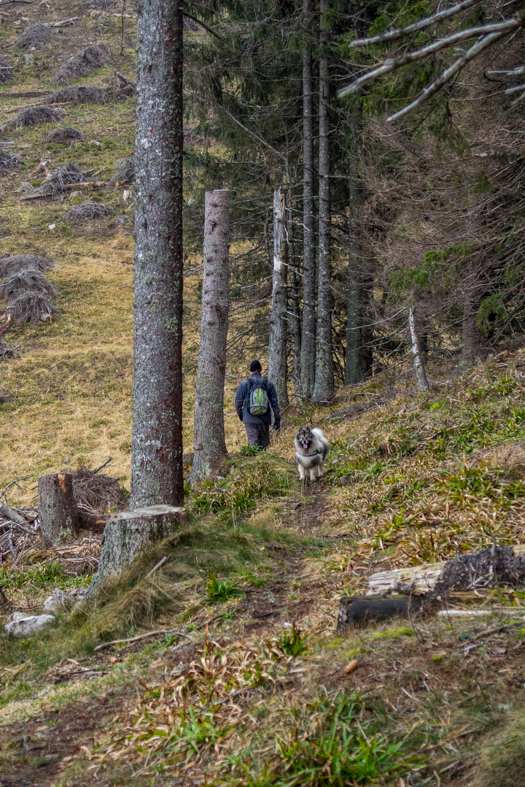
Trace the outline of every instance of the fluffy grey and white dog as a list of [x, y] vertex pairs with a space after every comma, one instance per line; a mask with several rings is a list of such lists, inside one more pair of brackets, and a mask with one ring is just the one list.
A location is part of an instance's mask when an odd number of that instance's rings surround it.
[[296, 450], [295, 457], [298, 464], [299, 477], [304, 481], [309, 471], [311, 481], [314, 481], [316, 476], [322, 477], [324, 469], [324, 464], [330, 448], [329, 443], [321, 429], [317, 428], [302, 427], [295, 438], [294, 442]]

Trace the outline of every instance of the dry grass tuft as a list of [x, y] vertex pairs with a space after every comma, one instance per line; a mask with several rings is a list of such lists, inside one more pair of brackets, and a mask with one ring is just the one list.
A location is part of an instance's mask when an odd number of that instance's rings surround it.
[[17, 158], [6, 151], [0, 149], [0, 175], [5, 174], [10, 171], [17, 168], [20, 163]]
[[83, 182], [84, 178], [83, 174], [79, 168], [73, 163], [68, 163], [57, 168], [44, 182], [40, 187], [31, 192], [31, 196], [36, 195], [43, 197], [48, 197], [53, 198], [62, 194], [67, 185]]
[[72, 206], [67, 212], [64, 218], [68, 221], [75, 223], [99, 218], [109, 215], [110, 209], [102, 203], [88, 201], [78, 205]]
[[72, 79], [87, 76], [92, 73], [106, 63], [109, 59], [105, 46], [91, 45], [70, 58], [60, 66], [55, 75], [54, 80], [60, 84], [67, 84]]
[[85, 138], [84, 134], [80, 131], [71, 127], [64, 126], [55, 129], [48, 134], [45, 139], [46, 142], [55, 143], [62, 143], [74, 141], [83, 141]]
[[46, 25], [41, 23], [36, 23], [25, 30], [17, 40], [17, 44], [18, 48], [27, 50], [32, 48], [41, 49], [53, 40], [54, 34], [53, 30]]
[[0, 85], [6, 82], [10, 79], [14, 77], [15, 71], [13, 65], [4, 57], [0, 56]]
[[30, 292], [46, 294], [50, 297], [58, 295], [56, 289], [52, 283], [48, 281], [44, 275], [39, 271], [30, 269], [25, 269], [12, 274], [8, 277], [0, 287], [0, 297], [8, 301], [8, 306], [24, 293]]
[[73, 495], [78, 506], [102, 514], [111, 511], [123, 510], [126, 506], [128, 498], [119, 483], [119, 479], [100, 473], [82, 464], [73, 473]]
[[17, 297], [13, 302], [8, 304], [7, 312], [15, 323], [28, 323], [51, 322], [53, 318], [58, 314], [58, 309], [51, 301], [50, 296], [45, 293], [26, 291]]
[[16, 128], [25, 127], [29, 127], [62, 120], [65, 115], [64, 109], [43, 105], [37, 105], [35, 106], [27, 107], [19, 112], [15, 122]]
[[31, 270], [40, 272], [54, 268], [54, 263], [44, 257], [25, 254], [21, 254], [7, 257], [0, 259], [0, 279], [11, 275], [20, 271]]
[[51, 104], [59, 104], [69, 102], [73, 102], [83, 104], [89, 104], [102, 105], [109, 102], [110, 96], [108, 92], [105, 88], [88, 86], [67, 86], [51, 93], [47, 97], [47, 101]]
[[110, 180], [108, 185], [112, 186], [130, 184], [134, 183], [135, 177], [135, 160], [134, 156], [129, 158], [122, 159], [117, 162], [117, 171], [115, 174]]

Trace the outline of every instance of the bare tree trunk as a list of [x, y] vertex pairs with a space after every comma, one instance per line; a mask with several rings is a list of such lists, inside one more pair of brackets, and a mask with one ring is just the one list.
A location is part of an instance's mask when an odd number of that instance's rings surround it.
[[286, 212], [286, 192], [280, 188], [274, 191], [273, 222], [274, 251], [273, 256], [272, 299], [270, 322], [270, 335], [268, 357], [268, 377], [274, 383], [281, 409], [288, 406], [287, 377], [286, 336], [287, 278], [287, 252], [288, 248], [286, 230], [287, 217]]
[[182, 100], [182, 9], [177, 2], [160, 3], [155, 0], [138, 0], [137, 93], [136, 154], [137, 159], [135, 225], [134, 352], [132, 462], [130, 504], [132, 508], [162, 504], [176, 506], [183, 501], [182, 433], [182, 295], [183, 273], [182, 228], [182, 158], [183, 136]]
[[190, 480], [193, 484], [214, 473], [221, 462], [227, 455], [224, 428], [224, 388], [229, 305], [229, 189], [224, 189], [205, 193], [205, 215], [201, 325], [194, 416], [194, 444], [193, 467]]
[[293, 223], [292, 198], [290, 193], [290, 203], [287, 208], [288, 214], [287, 226], [288, 266], [290, 270], [290, 285], [288, 303], [287, 322], [290, 327], [289, 331], [291, 342], [293, 369], [292, 374], [293, 378], [294, 394], [297, 404], [302, 401], [301, 370], [301, 320], [300, 297], [300, 283], [296, 264], [295, 245], [293, 234]]
[[365, 374], [363, 352], [363, 330], [364, 304], [365, 299], [363, 261], [360, 256], [357, 221], [357, 212], [360, 195], [360, 189], [356, 166], [356, 153], [357, 123], [355, 115], [357, 108], [352, 108], [351, 125], [353, 152], [349, 182], [349, 219], [348, 252], [349, 256], [348, 271], [346, 348], [345, 363], [345, 385], [360, 383]]
[[463, 301], [462, 336], [461, 360], [462, 364], [467, 365], [473, 364], [480, 360], [483, 354], [485, 339], [484, 335], [477, 324], [479, 306], [481, 299], [477, 291], [476, 282], [476, 273], [474, 269], [468, 269], [462, 287]]
[[47, 547], [55, 546], [76, 535], [79, 528], [79, 512], [73, 496], [73, 476], [69, 473], [60, 473], [38, 477], [39, 519], [43, 543]]
[[334, 379], [332, 347], [331, 250], [331, 216], [330, 189], [329, 90], [330, 86], [329, 61], [323, 49], [327, 44], [329, 38], [327, 12], [329, 8], [329, 0], [320, 0], [320, 11], [321, 15], [320, 36], [321, 54], [319, 68], [319, 243], [317, 334], [314, 392], [313, 397], [314, 401], [327, 401], [334, 395]]
[[417, 382], [420, 391], [429, 391], [430, 387], [427, 379], [425, 365], [421, 349], [420, 341], [417, 329], [414, 310], [414, 306], [410, 306], [409, 313], [409, 325], [411, 337], [412, 351], [414, 359], [414, 369]]
[[[315, 374], [316, 313], [315, 308], [315, 282], [316, 278], [315, 261], [314, 189], [314, 145], [313, 122], [312, 51], [310, 43], [306, 43], [303, 49], [303, 69], [302, 73], [303, 95], [303, 239], [303, 312], [301, 344], [301, 380], [302, 396], [308, 399], [312, 396]], [[303, 0], [303, 21], [306, 36], [308, 36], [312, 22], [311, 0]]]

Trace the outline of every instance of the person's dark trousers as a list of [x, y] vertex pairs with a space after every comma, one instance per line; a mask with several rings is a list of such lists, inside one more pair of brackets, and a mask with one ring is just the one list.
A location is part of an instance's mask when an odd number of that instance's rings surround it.
[[246, 431], [249, 445], [257, 445], [266, 448], [270, 442], [270, 424], [258, 423], [246, 423], [244, 424]]

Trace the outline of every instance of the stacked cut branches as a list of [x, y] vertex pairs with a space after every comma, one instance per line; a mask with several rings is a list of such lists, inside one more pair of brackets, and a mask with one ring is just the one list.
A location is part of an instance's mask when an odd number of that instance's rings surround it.
[[67, 60], [66, 62], [61, 65], [55, 74], [54, 80], [60, 84], [67, 84], [72, 79], [83, 77], [89, 75], [102, 66], [110, 59], [104, 46], [91, 45]]
[[[0, 339], [0, 362], [6, 359], [13, 358], [16, 354], [16, 347], [6, 342], [2, 339]], [[0, 403], [1, 401], [2, 394], [0, 394]]]
[[0, 277], [5, 278], [0, 288], [0, 297], [6, 301], [7, 323], [35, 323], [51, 321], [58, 311], [52, 300], [58, 294], [52, 283], [48, 281], [42, 272], [53, 267], [53, 263], [42, 257], [33, 257], [29, 255], [17, 255], [0, 260]]
[[102, 105], [108, 103], [110, 96], [109, 92], [105, 88], [90, 86], [67, 86], [51, 93], [46, 97], [49, 104], [59, 104], [71, 102], [85, 104], [93, 104]]
[[124, 185], [133, 183], [135, 179], [135, 160], [134, 156], [129, 158], [122, 159], [117, 162], [117, 171], [113, 177], [110, 180], [108, 184], [110, 186]]
[[85, 139], [84, 134], [80, 131], [71, 127], [66, 126], [53, 129], [46, 137], [46, 142], [55, 143], [61, 143], [82, 141]]
[[9, 79], [13, 78], [15, 73], [13, 65], [4, 57], [0, 56], [0, 84], [6, 83]]
[[127, 505], [127, 499], [118, 479], [101, 473], [96, 469], [91, 469], [84, 465], [80, 465], [77, 470], [73, 472], [73, 496], [78, 507], [82, 510], [103, 514], [109, 511], [123, 510]]
[[64, 219], [73, 223], [79, 223], [85, 220], [91, 220], [107, 216], [110, 212], [109, 208], [102, 203], [91, 201], [87, 201], [79, 205], [72, 206], [67, 212]]
[[24, 554], [34, 550], [35, 546], [40, 544], [40, 537], [38, 520], [35, 516], [35, 512], [22, 508], [11, 508], [6, 506], [4, 510], [0, 511], [0, 560], [10, 556], [13, 561], [20, 561]]
[[61, 195], [69, 185], [84, 182], [84, 177], [80, 169], [74, 163], [69, 163], [60, 166], [52, 173], [47, 178], [39, 187], [21, 198], [23, 200], [39, 198], [55, 198]]
[[38, 271], [42, 272], [51, 269], [55, 266], [53, 262], [44, 257], [21, 254], [7, 257], [0, 259], [0, 278], [4, 278], [21, 271], [28, 270]]
[[28, 50], [33, 48], [38, 49], [43, 48], [53, 40], [54, 33], [52, 29], [45, 24], [37, 23], [26, 29], [17, 40], [17, 45], [19, 49]]
[[20, 162], [17, 158], [6, 151], [0, 149], [0, 175], [3, 175], [14, 169], [18, 167]]
[[15, 122], [16, 128], [25, 127], [29, 127], [58, 121], [62, 120], [65, 115], [65, 111], [60, 108], [43, 105], [25, 107], [18, 114]]

